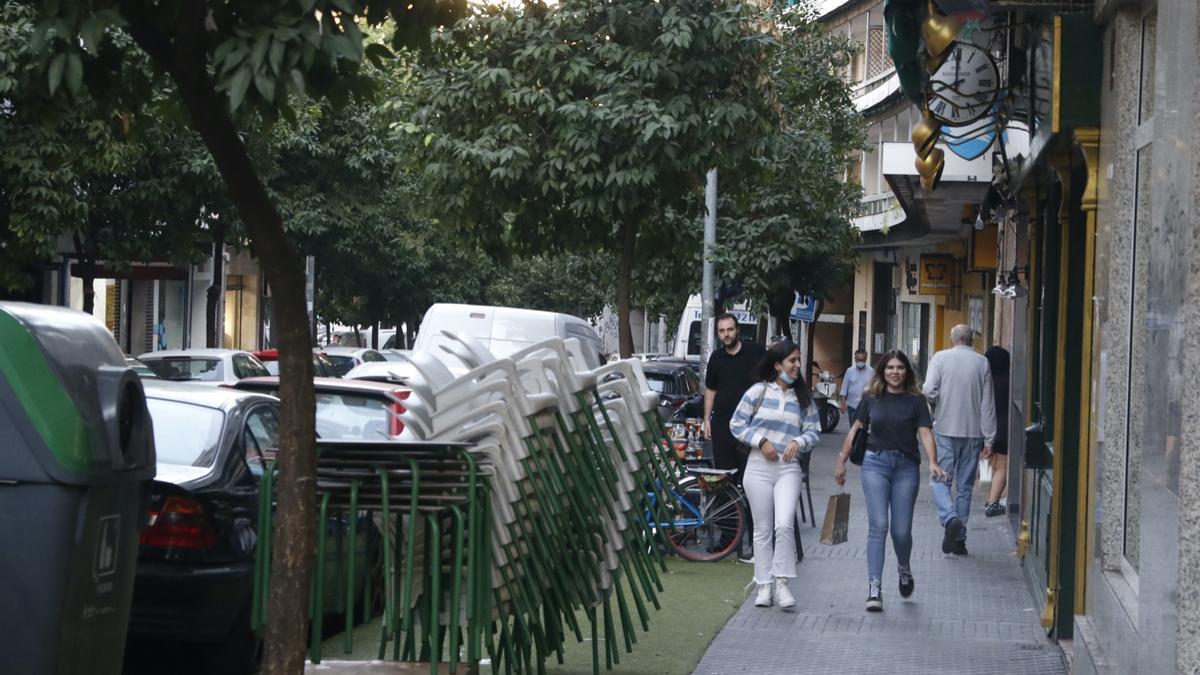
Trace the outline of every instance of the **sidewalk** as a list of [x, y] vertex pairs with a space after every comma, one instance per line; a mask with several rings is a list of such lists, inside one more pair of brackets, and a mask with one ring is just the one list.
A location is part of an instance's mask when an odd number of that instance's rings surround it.
[[[834, 547], [819, 544], [819, 531], [829, 496], [838, 490], [831, 477], [846, 424], [842, 422], [838, 433], [824, 435], [812, 459], [812, 489], [818, 527], [801, 526], [805, 556], [790, 587], [798, 600], [795, 613], [785, 613], [775, 607], [755, 608], [750, 597], [713, 641], [694, 671], [697, 675], [724, 675], [730, 673], [850, 673], [1057, 674], [1066, 672], [1061, 649], [1046, 638], [1025, 584], [1006, 518], [984, 518], [981, 492], [977, 488], [968, 528], [969, 557], [943, 556], [940, 547], [942, 531], [937, 519], [925, 470], [916, 506], [912, 566], [917, 588], [911, 598], [902, 601], [896, 588], [897, 568], [889, 540], [884, 576], [884, 612], [866, 613], [866, 511], [857, 467], [850, 465], [845, 490], [852, 495], [848, 542]], [[750, 566], [739, 566], [749, 582]]]

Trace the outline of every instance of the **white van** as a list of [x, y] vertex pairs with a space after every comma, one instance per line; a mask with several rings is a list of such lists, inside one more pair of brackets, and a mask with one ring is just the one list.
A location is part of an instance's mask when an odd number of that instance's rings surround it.
[[[414, 351], [426, 351], [448, 360], [454, 359], [438, 347], [450, 342], [440, 331], [445, 330], [461, 335], [468, 335], [481, 341], [496, 357], [504, 357], [549, 337], [578, 338], [582, 344], [585, 357], [592, 368], [598, 367], [603, 361], [601, 353], [602, 343], [596, 332], [586, 321], [571, 315], [535, 310], [487, 306], [438, 303], [431, 306], [424, 315], [414, 345]], [[456, 361], [447, 365], [457, 366]]]
[[[695, 294], [690, 297], [681, 316], [675, 340], [673, 356], [679, 358], [685, 358], [697, 360], [701, 359], [702, 339], [702, 299], [700, 294]], [[737, 318], [742, 340], [757, 341], [758, 317], [746, 309], [744, 304], [727, 310]]]

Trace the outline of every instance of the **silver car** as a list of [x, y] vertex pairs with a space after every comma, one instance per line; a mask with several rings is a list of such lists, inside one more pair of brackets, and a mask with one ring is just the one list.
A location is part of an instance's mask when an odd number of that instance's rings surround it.
[[225, 349], [190, 349], [186, 350], [167, 350], [151, 352], [140, 355], [138, 359], [153, 371], [159, 378], [170, 381], [195, 382], [214, 385], [231, 384], [245, 377], [266, 376], [270, 374], [261, 361], [248, 351]]

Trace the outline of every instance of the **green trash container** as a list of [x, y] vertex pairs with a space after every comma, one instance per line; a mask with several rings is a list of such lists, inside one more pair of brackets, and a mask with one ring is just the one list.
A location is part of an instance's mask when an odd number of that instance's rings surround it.
[[146, 518], [146, 503], [155, 467], [152, 429], [140, 380], [125, 364], [123, 354], [103, 325], [88, 314], [62, 308], [0, 301], [0, 611], [0, 673], [109, 675], [121, 672], [136, 562], [138, 533]]

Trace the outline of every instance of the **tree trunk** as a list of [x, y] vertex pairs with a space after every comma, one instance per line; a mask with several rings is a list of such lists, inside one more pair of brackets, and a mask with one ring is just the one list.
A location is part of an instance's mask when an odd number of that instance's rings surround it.
[[638, 230], [638, 224], [624, 219], [619, 226], [619, 234], [621, 246], [616, 293], [617, 291], [619, 350], [621, 358], [629, 358], [633, 352], [633, 339], [630, 320], [631, 306], [631, 298], [632, 272], [636, 251], [636, 241]]
[[379, 323], [373, 323], [371, 327], [371, 334], [370, 343], [373, 349], [379, 349], [382, 347], [379, 343]]
[[221, 337], [217, 319], [217, 311], [223, 286], [225, 229], [224, 223], [218, 222], [213, 228], [212, 255], [212, 281], [206, 292], [206, 348], [221, 348]]
[[304, 262], [287, 238], [281, 216], [264, 188], [229, 112], [227, 96], [216, 91], [207, 67], [204, 23], [209, 4], [195, 3], [182, 6], [171, 40], [159, 33], [157, 27], [136, 11], [124, 11], [131, 35], [151, 58], [167, 69], [175, 82], [192, 125], [211, 154], [252, 241], [271, 289], [280, 356], [280, 440], [269, 598], [265, 636], [266, 652], [262, 672], [266, 675], [301, 675], [304, 670], [309, 599], [316, 526], [315, 493], [316, 455], [314, 445], [315, 417], [312, 362], [305, 294]]

